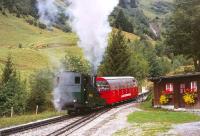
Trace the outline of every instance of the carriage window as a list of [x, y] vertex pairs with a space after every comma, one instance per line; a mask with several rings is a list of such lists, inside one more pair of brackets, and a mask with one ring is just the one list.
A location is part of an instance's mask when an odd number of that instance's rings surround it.
[[80, 77], [75, 77], [75, 84], [80, 84]]
[[127, 80], [127, 88], [128, 88], [132, 87], [130, 86], [130, 82], [131, 81]]
[[137, 84], [136, 80], [132, 80], [133, 82], [133, 87], [136, 87], [137, 85]]
[[173, 92], [173, 84], [171, 83], [167, 83], [166, 86], [166, 90], [168, 90], [172, 92]]
[[115, 90], [115, 86], [116, 86], [114, 81], [112, 80], [108, 80], [110, 87], [111, 90]]
[[129, 88], [129, 84], [128, 80], [125, 80], [125, 88]]
[[96, 83], [99, 91], [108, 91], [109, 90], [109, 86], [107, 82], [103, 81], [97, 81], [97, 83]]
[[196, 90], [197, 90], [197, 81], [192, 81], [191, 84], [191, 89]]
[[133, 86], [137, 86], [134, 84], [136, 84], [134, 80], [130, 80], [130, 88], [135, 87]]

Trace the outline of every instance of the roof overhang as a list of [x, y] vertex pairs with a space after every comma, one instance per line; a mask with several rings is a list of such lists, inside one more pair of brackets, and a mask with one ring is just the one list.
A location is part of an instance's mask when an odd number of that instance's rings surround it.
[[199, 77], [200, 79], [200, 72], [196, 72], [194, 73], [180, 74], [176, 75], [168, 76], [152, 77], [147, 80], [154, 82], [160, 81], [166, 79], [164, 80], [177, 79], [184, 78]]

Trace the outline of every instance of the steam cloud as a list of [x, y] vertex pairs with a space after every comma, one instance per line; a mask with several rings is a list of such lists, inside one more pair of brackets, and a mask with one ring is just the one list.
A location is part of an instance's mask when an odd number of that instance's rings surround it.
[[[78, 36], [79, 37], [78, 46], [82, 48], [84, 52], [85, 57], [88, 59], [91, 64], [93, 68], [93, 74], [95, 74], [97, 70], [97, 68], [102, 60], [103, 56], [104, 53], [108, 43], [108, 35], [111, 31], [111, 27], [109, 26], [108, 17], [110, 15], [114, 8], [118, 4], [118, 0], [65, 0], [65, 5], [63, 5], [62, 9], [65, 9], [65, 15], [69, 17], [69, 21], [71, 26], [73, 30]], [[51, 26], [56, 20], [59, 10], [58, 6], [56, 4], [56, 0], [37, 0], [38, 4], [37, 5], [41, 22], [42, 22], [48, 26]], [[63, 105], [71, 99], [67, 97], [67, 91], [63, 92], [63, 90], [58, 87], [53, 91], [54, 97], [54, 104], [56, 108], [60, 110]], [[62, 97], [65, 96], [64, 98]]]
[[45, 25], [50, 26], [56, 21], [56, 19], [58, 12], [59, 11], [57, 6], [55, 2], [55, 0], [37, 0], [37, 5], [40, 22], [44, 23]]
[[101, 61], [106, 48], [108, 39], [107, 40], [108, 35], [111, 30], [111, 27], [109, 26], [108, 17], [111, 13], [116, 5], [118, 4], [118, 0], [69, 0], [67, 1], [71, 3], [67, 12], [70, 15], [71, 23], [73, 29], [77, 34], [80, 40], [78, 44], [83, 50], [86, 57], [92, 65], [93, 67], [94, 72], [96, 72], [97, 68]]
[[[65, 0], [66, 5], [62, 7], [65, 8], [65, 14], [70, 17], [70, 20], [71, 26], [73, 30], [78, 36], [80, 40], [79, 39], [78, 45], [83, 49], [85, 56], [93, 66], [93, 72], [96, 72], [98, 66], [102, 60], [103, 55], [107, 46], [107, 37], [111, 30], [111, 27], [109, 26], [108, 17], [111, 13], [116, 5], [118, 4], [118, 0]], [[58, 7], [56, 4], [55, 0], [37, 0], [38, 2], [37, 6], [39, 11], [40, 19], [40, 21], [48, 25], [51, 25], [56, 19], [57, 14], [58, 15], [59, 11]], [[66, 8], [64, 7], [69, 6]]]

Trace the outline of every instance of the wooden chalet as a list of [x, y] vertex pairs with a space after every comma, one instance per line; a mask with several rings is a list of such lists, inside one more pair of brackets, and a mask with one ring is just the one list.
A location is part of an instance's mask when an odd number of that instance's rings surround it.
[[[166, 104], [164, 106], [169, 106], [173, 107], [175, 109], [181, 108], [190, 109], [200, 109], [200, 72], [196, 73], [191, 73], [179, 75], [169, 76], [165, 76], [150, 78], [149, 80], [153, 82], [154, 83], [154, 87], [153, 91], [154, 95], [153, 102], [154, 107], [160, 107], [162, 106], [160, 102], [160, 97], [163, 93], [163, 90], [169, 90], [172, 92], [172, 96], [170, 97], [170, 101]], [[195, 99], [195, 103], [191, 104], [186, 104], [183, 98], [186, 89], [191, 89], [196, 90]]]

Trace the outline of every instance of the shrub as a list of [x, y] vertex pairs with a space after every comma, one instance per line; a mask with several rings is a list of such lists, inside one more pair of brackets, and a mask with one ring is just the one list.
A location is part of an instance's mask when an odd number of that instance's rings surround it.
[[34, 21], [33, 23], [33, 20], [29, 19], [25, 21], [31, 25], [33, 25]]
[[72, 54], [67, 54], [64, 59], [63, 62], [62, 62], [66, 70], [78, 72], [88, 74], [90, 73], [90, 67], [91, 69], [89, 62], [80, 56], [79, 56]]
[[37, 26], [37, 22], [35, 20], [33, 24], [35, 26]]
[[48, 27], [44, 24], [39, 22], [38, 26], [40, 27], [38, 28], [45, 29]]
[[40, 71], [36, 71], [31, 75], [29, 80], [30, 84], [30, 94], [27, 105], [27, 109], [30, 111], [34, 111], [35, 110], [37, 105], [39, 106], [39, 111], [41, 112], [47, 110], [48, 108], [52, 108], [53, 107], [48, 107], [48, 105], [52, 106], [51, 102], [51, 98], [48, 97], [51, 97], [51, 91], [53, 90], [52, 81], [52, 77], [53, 77], [50, 71], [46, 70], [48, 71], [42, 70], [38, 70]]
[[22, 45], [21, 42], [18, 46], [18, 48], [22, 48]]
[[19, 11], [16, 15], [17, 18], [20, 18], [20, 14]]
[[2, 15], [8, 16], [7, 15], [5, 11], [2, 11]]

